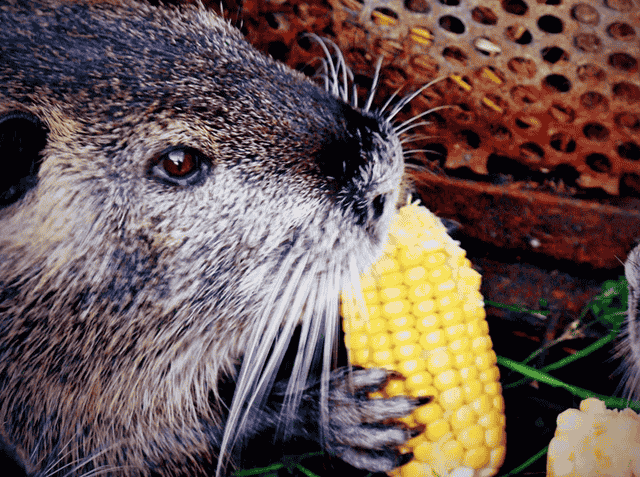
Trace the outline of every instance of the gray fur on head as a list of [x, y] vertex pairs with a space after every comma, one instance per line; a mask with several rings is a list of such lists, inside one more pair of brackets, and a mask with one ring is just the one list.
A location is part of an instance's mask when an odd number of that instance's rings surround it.
[[[394, 427], [393, 438], [383, 442], [371, 428], [365, 439], [344, 443], [338, 425], [364, 425], [357, 411], [369, 407], [364, 390], [351, 396], [349, 417], [328, 416], [346, 374], [329, 374], [338, 328], [338, 297], [382, 251], [404, 168], [398, 133], [383, 116], [346, 104], [346, 69], [327, 68], [327, 92], [300, 74], [255, 52], [229, 24], [201, 8], [157, 8], [129, 1], [115, 3], [7, 2], [0, 5], [0, 127], [4, 135], [0, 156], [7, 169], [26, 163], [0, 191], [0, 441], [17, 456], [33, 475], [72, 475], [95, 472], [105, 475], [199, 475], [216, 468], [221, 473], [244, 437], [270, 424], [292, 434], [302, 420], [301, 401], [313, 408], [319, 422], [298, 426], [311, 436], [315, 425], [328, 447], [352, 463], [378, 471], [400, 463], [393, 447], [408, 437], [407, 431]], [[302, 326], [300, 343], [280, 407], [269, 405], [279, 365], [297, 325]], [[379, 421], [408, 413], [419, 402], [399, 397], [376, 405]], [[319, 393], [307, 380], [314, 354], [322, 346], [323, 375]], [[359, 373], [362, 390], [379, 387], [388, 374], [379, 371]], [[225, 378], [238, 381], [230, 410], [221, 399], [218, 383]], [[366, 447], [375, 441], [375, 459], [352, 448]], [[391, 119], [406, 102], [402, 102], [387, 115]]]

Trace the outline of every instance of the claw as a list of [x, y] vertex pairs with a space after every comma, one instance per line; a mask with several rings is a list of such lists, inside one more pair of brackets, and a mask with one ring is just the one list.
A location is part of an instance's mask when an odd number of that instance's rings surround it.
[[396, 467], [400, 467], [403, 466], [409, 462], [413, 459], [414, 455], [412, 452], [407, 452], [409, 453], [401, 454], [398, 456], [397, 463]]
[[426, 427], [425, 425], [420, 425], [416, 427], [410, 429], [410, 437], [413, 438], [414, 438], [421, 434], [425, 431]]
[[405, 376], [398, 372], [394, 370], [390, 370], [387, 374], [387, 381], [393, 379], [402, 380], [406, 380]]
[[417, 398], [418, 405], [421, 406], [427, 404], [432, 401], [433, 397], [434, 396], [425, 396]]
[[402, 454], [398, 453], [398, 446], [424, 432], [425, 427], [421, 425], [409, 428], [394, 420], [409, 415], [418, 407], [432, 401], [432, 396], [417, 397], [399, 396], [381, 399], [370, 399], [367, 393], [381, 389], [391, 379], [405, 379], [400, 373], [380, 368], [354, 369], [349, 372], [343, 369], [335, 373], [332, 382], [332, 390], [330, 401], [332, 406], [330, 422], [332, 438], [328, 448], [355, 467], [376, 472], [385, 472], [409, 462], [413, 457], [412, 453]]

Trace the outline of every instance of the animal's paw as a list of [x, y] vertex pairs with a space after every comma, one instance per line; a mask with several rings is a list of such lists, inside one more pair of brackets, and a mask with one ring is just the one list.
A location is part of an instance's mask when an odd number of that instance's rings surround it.
[[401, 396], [385, 399], [370, 399], [367, 393], [379, 390], [393, 373], [383, 368], [355, 369], [350, 373], [343, 367], [333, 372], [330, 385], [329, 404], [329, 425], [327, 441], [328, 450], [355, 467], [375, 472], [385, 472], [405, 464], [412, 458], [412, 454], [399, 454], [398, 447], [419, 433], [424, 429], [410, 429], [391, 420], [408, 415], [419, 406], [431, 401], [431, 397], [415, 398]]

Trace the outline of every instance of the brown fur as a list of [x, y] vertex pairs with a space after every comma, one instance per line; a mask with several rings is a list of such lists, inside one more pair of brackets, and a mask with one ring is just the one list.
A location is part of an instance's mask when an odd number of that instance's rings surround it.
[[[104, 475], [200, 475], [215, 469], [221, 445], [230, 456], [237, 440], [271, 425], [294, 429], [293, 423], [318, 419], [304, 430], [308, 437], [319, 425], [328, 448], [360, 467], [384, 470], [401, 463], [393, 447], [408, 437], [408, 432], [390, 426], [393, 436], [373, 442], [342, 437], [342, 425], [359, 426], [410, 412], [418, 402], [402, 398], [375, 405], [375, 417], [363, 393], [345, 394], [344, 374], [326, 375], [336, 326], [337, 292], [380, 254], [403, 170], [402, 153], [396, 133], [382, 118], [353, 109], [300, 74], [256, 53], [226, 22], [199, 8], [175, 10], [125, 2], [117, 4], [38, 2], [0, 3], [0, 127], [5, 131], [0, 158], [8, 169], [32, 159], [29, 174], [13, 174], [14, 181], [0, 192], [4, 205], [0, 213], [0, 439], [33, 475], [76, 475], [98, 470]], [[297, 372], [280, 395], [297, 397], [289, 407], [270, 405], [276, 371], [284, 348], [300, 319], [310, 340], [296, 351]], [[201, 156], [203, 172], [188, 184], [171, 182], [154, 166], [173, 147]], [[311, 356], [326, 333], [323, 392], [306, 381]], [[227, 412], [218, 393], [220, 379], [239, 380], [230, 420], [236, 423], [224, 432]], [[373, 389], [384, 382], [386, 372], [362, 373], [357, 389]], [[347, 414], [326, 413], [340, 391]], [[32, 125], [41, 136], [23, 133], [16, 125]], [[26, 153], [39, 136], [44, 143], [35, 153]], [[371, 438], [372, 429], [358, 435]]]

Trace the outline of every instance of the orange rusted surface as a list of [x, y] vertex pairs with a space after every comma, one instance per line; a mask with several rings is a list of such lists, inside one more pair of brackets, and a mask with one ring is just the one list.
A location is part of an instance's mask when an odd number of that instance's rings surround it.
[[617, 268], [640, 237], [640, 213], [597, 203], [557, 197], [543, 192], [518, 190], [509, 187], [476, 183], [423, 173], [416, 176], [416, 184], [425, 205], [437, 215], [456, 220], [462, 224], [464, 234], [505, 249], [519, 249], [537, 252], [559, 259], [565, 259], [580, 263], [587, 263], [599, 268]]
[[[302, 0], [226, 0], [225, 15], [235, 21], [254, 45], [299, 70], [307, 65], [317, 69], [324, 54], [305, 34], [311, 32], [335, 42], [358, 80], [371, 79], [377, 58], [383, 58], [375, 104], [381, 105], [395, 91], [410, 92], [436, 78], [445, 78], [416, 97], [396, 119], [402, 120], [438, 106], [449, 106], [423, 118], [429, 123], [413, 131], [416, 140], [406, 145], [425, 152], [407, 153], [410, 161], [440, 171], [448, 177], [416, 175], [425, 204], [438, 214], [461, 221], [468, 235], [504, 248], [531, 250], [551, 257], [608, 268], [617, 267], [640, 236], [640, 78], [640, 6], [632, 0], [585, 1], [483, 0], [454, 1], [396, 0], [328, 0], [319, 3]], [[512, 181], [510, 186], [486, 185], [498, 175]], [[359, 90], [363, 98], [367, 94], [366, 87]]]

